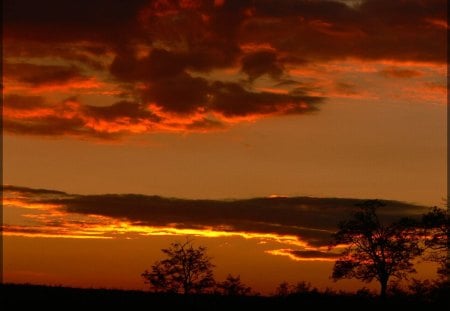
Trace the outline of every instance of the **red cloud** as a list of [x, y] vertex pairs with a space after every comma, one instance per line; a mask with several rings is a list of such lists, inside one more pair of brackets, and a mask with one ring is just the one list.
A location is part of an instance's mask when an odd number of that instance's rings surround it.
[[[313, 102], [319, 100], [318, 98], [265, 92], [255, 93], [247, 91], [234, 84], [215, 84], [199, 91], [198, 96], [205, 96], [205, 106], [200, 107], [194, 105], [190, 112], [177, 110], [176, 105], [169, 109], [166, 100], [171, 100], [172, 97], [158, 97], [160, 103], [165, 103], [164, 107], [155, 103], [149, 104], [141, 104], [131, 101], [120, 101], [108, 106], [94, 106], [82, 104], [75, 98], [69, 98], [56, 104], [46, 103], [43, 97], [31, 96], [7, 95], [4, 99], [4, 130], [9, 133], [33, 135], [54, 136], [64, 135], [102, 139], [116, 139], [124, 135], [162, 131], [205, 131], [223, 128], [237, 120], [242, 121], [249, 115], [257, 118], [272, 114], [295, 113], [302, 113], [314, 110], [314, 106], [305, 102], [309, 100]], [[250, 100], [255, 103], [255, 107], [241, 104], [246, 100]], [[191, 98], [191, 90], [186, 90], [185, 98]], [[185, 99], [174, 97], [174, 105]], [[206, 96], [209, 91], [213, 96], [209, 101]], [[168, 95], [171, 89], [163, 89]], [[241, 107], [230, 106], [230, 102]]]
[[[129, 133], [138, 133], [162, 130], [187, 131], [222, 128], [237, 120], [255, 119], [265, 116], [307, 112], [317, 109], [317, 104], [325, 99], [314, 93], [315, 81], [302, 79], [300, 89], [282, 88], [293, 78], [288, 74], [308, 64], [318, 64], [345, 59], [414, 61], [444, 64], [446, 60], [445, 0], [412, 1], [366, 0], [353, 6], [337, 1], [275, 0], [243, 1], [155, 1], [139, 0], [121, 1], [99, 0], [78, 2], [53, 0], [30, 1], [22, 0], [5, 0], [5, 73], [8, 77], [7, 94], [21, 93], [22, 97], [65, 90], [67, 97], [79, 98], [85, 88], [90, 87], [93, 93], [103, 96], [116, 96], [117, 103], [108, 107], [95, 107], [93, 103], [85, 104], [74, 100], [17, 110], [18, 97], [5, 98], [5, 130], [13, 133], [45, 135], [72, 135], [86, 137], [114, 137]], [[382, 73], [391, 77], [413, 77], [417, 72], [393, 68]], [[234, 68], [237, 73], [231, 80], [219, 75], [214, 71]], [[353, 96], [351, 89], [341, 83], [339, 91]], [[268, 76], [273, 85], [257, 85]], [[242, 79], [238, 73], [245, 75], [249, 79]]]

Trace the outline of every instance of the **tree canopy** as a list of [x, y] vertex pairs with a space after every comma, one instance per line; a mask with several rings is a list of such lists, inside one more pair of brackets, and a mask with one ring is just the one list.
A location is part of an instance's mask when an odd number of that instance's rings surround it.
[[177, 242], [173, 243], [167, 248], [161, 251], [166, 255], [165, 259], [155, 262], [150, 271], [146, 270], [141, 276], [149, 283], [154, 291], [161, 292], [168, 292], [188, 294], [195, 293], [201, 293], [213, 288], [214, 284], [214, 279], [212, 270], [214, 266], [211, 262], [211, 258], [207, 256], [205, 247], [201, 246], [195, 248], [191, 240], [187, 240], [184, 242]]

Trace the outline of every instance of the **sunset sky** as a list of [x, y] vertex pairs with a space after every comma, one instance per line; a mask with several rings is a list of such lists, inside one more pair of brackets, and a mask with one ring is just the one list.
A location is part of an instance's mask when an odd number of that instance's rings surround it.
[[[3, 274], [6, 282], [143, 289], [147, 287], [139, 275], [161, 256], [160, 249], [191, 234], [197, 245], [206, 245], [216, 265], [216, 277], [221, 280], [229, 273], [240, 274], [243, 281], [257, 290], [268, 294], [282, 281], [311, 281], [315, 286], [349, 289], [361, 288], [364, 284], [354, 281], [332, 282], [329, 278], [337, 250], [329, 251], [330, 235], [362, 199], [379, 198], [389, 203], [379, 212], [386, 220], [419, 215], [432, 206], [444, 206], [447, 195], [447, 4], [445, 0], [337, 0], [333, 1], [281, 0], [125, 0], [56, 1], [4, 0], [3, 69]], [[433, 277], [435, 267], [426, 266], [419, 270], [422, 277]]]

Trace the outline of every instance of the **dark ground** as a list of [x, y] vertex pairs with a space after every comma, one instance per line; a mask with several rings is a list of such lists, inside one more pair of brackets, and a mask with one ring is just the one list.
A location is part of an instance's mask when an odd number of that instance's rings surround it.
[[72, 309], [100, 307], [104, 308], [132, 310], [138, 309], [147, 310], [233, 310], [310, 310], [315, 311], [321, 309], [340, 310], [344, 308], [354, 310], [378, 310], [391, 307], [430, 310], [436, 308], [448, 309], [450, 297], [446, 294], [438, 295], [431, 300], [423, 297], [411, 296], [391, 297], [384, 302], [375, 297], [371, 297], [346, 294], [307, 293], [281, 297], [247, 296], [235, 297], [215, 295], [194, 295], [188, 296], [169, 294], [158, 294], [140, 291], [134, 291], [99, 289], [84, 289], [53, 286], [0, 284], [0, 304], [1, 310], [42, 309], [46, 310], [53, 309], [63, 310]]

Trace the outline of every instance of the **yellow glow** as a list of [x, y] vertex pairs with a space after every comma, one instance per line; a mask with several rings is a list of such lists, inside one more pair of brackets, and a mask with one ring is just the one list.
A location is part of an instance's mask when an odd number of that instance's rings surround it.
[[336, 261], [336, 259], [330, 258], [312, 257], [314, 258], [304, 258], [298, 257], [291, 253], [289, 249], [278, 249], [274, 250], [270, 250], [264, 251], [267, 253], [272, 255], [281, 256], [285, 256], [292, 260], [297, 261], [319, 261], [332, 262]]
[[12, 205], [23, 208], [30, 209], [46, 210], [59, 208], [62, 205], [43, 203], [27, 202], [17, 199], [15, 199], [3, 198], [3, 205], [4, 207], [8, 207], [8, 205]]
[[310, 246], [305, 242], [300, 240], [297, 236], [291, 235], [283, 235], [268, 233], [256, 233], [240, 231], [230, 231], [216, 230], [212, 227], [207, 226], [200, 229], [193, 229], [170, 227], [144, 226], [139, 226], [123, 221], [115, 221], [109, 218], [109, 224], [96, 224], [87, 228], [86, 232], [96, 233], [105, 235], [112, 234], [118, 234], [122, 235], [127, 234], [133, 234], [153, 236], [169, 235], [189, 235], [212, 238], [219, 237], [241, 237], [247, 239], [252, 239], [269, 240], [271, 241], [310, 249]]
[[[20, 236], [43, 236], [61, 237], [68, 238], [73, 237], [80, 238], [84, 236], [90, 238], [113, 238], [116, 236], [133, 235], [134, 234], [142, 236], [181, 235], [191, 235], [211, 238], [220, 237], [241, 237], [247, 239], [258, 239], [264, 241], [270, 241], [310, 249], [309, 245], [298, 237], [294, 235], [285, 235], [270, 233], [246, 232], [242, 231], [224, 230], [220, 228], [205, 225], [202, 229], [176, 228], [176, 224], [169, 226], [138, 226], [126, 221], [119, 221], [113, 218], [95, 215], [85, 215], [73, 213], [68, 214], [61, 210], [57, 210], [61, 206], [51, 204], [31, 203], [13, 199], [5, 199], [3, 203], [30, 209], [41, 210], [43, 214], [24, 214], [21, 216], [37, 221], [39, 225], [34, 227], [37, 231], [36, 233], [13, 231], [9, 231], [7, 225], [3, 228], [5, 234]], [[54, 220], [60, 222], [59, 227], [48, 227], [46, 223], [50, 220]], [[80, 217], [83, 224], [80, 227]]]
[[[10, 223], [6, 220], [3, 230], [6, 235], [34, 237], [88, 238], [109, 239], [121, 237], [130, 238], [136, 238], [140, 236], [164, 236], [189, 235], [208, 238], [227, 237], [241, 237], [245, 239], [257, 239], [260, 243], [273, 242], [297, 247], [307, 250], [319, 250], [324, 251], [329, 248], [326, 246], [315, 247], [310, 245], [300, 237], [295, 235], [288, 235], [273, 233], [237, 231], [231, 227], [219, 226], [204, 226], [198, 229], [188, 228], [177, 228], [177, 224], [169, 224], [162, 226], [157, 226], [135, 225], [128, 221], [120, 220], [110, 217], [98, 215], [88, 215], [73, 213], [68, 213], [63, 210], [60, 205], [28, 202], [18, 199], [4, 199], [4, 204], [36, 210], [42, 212], [37, 214], [22, 214], [23, 217], [31, 220], [36, 224], [30, 228], [35, 232], [30, 232], [26, 230], [21, 231], [21, 226], [15, 225]], [[291, 256], [284, 250], [270, 251], [274, 255], [280, 255]], [[301, 259], [304, 260], [314, 260], [312, 259]], [[52, 224], [57, 222], [57, 226]]]
[[31, 233], [13, 232], [3, 231], [3, 235], [6, 236], [16, 236], [34, 238], [58, 238], [79, 239], [112, 239], [112, 237], [95, 236], [81, 235], [76, 235], [72, 234], [64, 235], [46, 234], [42, 233]]

